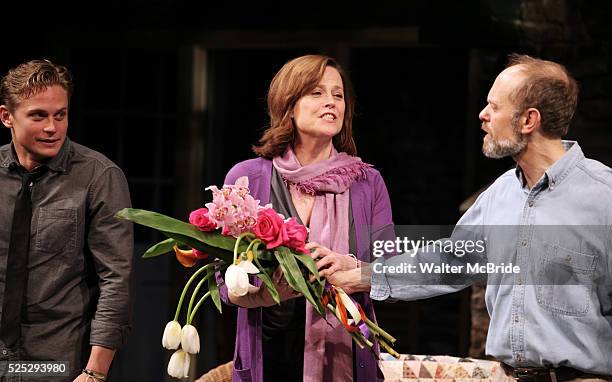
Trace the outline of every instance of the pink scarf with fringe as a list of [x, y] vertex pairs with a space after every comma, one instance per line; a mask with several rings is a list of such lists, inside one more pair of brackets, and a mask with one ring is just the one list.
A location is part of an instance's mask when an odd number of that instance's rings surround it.
[[[304, 166], [300, 164], [292, 149], [288, 149], [283, 156], [273, 158], [273, 165], [288, 185], [296, 187], [300, 192], [314, 195], [315, 199], [310, 220], [309, 241], [314, 241], [340, 254], [347, 254], [349, 250], [349, 223], [350, 187], [354, 181], [364, 179], [369, 165], [362, 162], [360, 158], [343, 153], [338, 153], [333, 146], [329, 159]], [[353, 380], [352, 339], [331, 312], [327, 311], [327, 317], [321, 317], [310, 304], [306, 304], [306, 325], [304, 355], [304, 381], [348, 381]]]

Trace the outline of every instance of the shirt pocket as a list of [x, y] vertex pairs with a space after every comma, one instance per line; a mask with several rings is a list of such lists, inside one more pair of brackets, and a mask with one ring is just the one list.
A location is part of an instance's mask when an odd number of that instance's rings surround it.
[[597, 256], [578, 252], [545, 242], [545, 256], [537, 278], [536, 296], [539, 306], [552, 313], [570, 316], [583, 316], [588, 314], [594, 282], [594, 273]]
[[77, 209], [73, 207], [54, 208], [42, 207], [39, 210], [36, 234], [36, 250], [40, 252], [55, 254], [72, 252], [76, 247], [77, 225]]

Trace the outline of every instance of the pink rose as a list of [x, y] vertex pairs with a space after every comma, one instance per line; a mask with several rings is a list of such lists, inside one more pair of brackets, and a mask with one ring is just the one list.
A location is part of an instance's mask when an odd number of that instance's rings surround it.
[[307, 254], [310, 252], [305, 248], [306, 240], [308, 233], [306, 227], [299, 223], [296, 218], [290, 218], [285, 224], [288, 239], [286, 243], [287, 247], [300, 252]]
[[265, 209], [258, 212], [257, 224], [254, 229], [255, 235], [265, 243], [267, 249], [272, 249], [282, 245], [288, 240], [284, 219], [276, 212], [272, 209]]
[[199, 230], [207, 232], [216, 229], [216, 225], [210, 218], [208, 214], [208, 208], [201, 208], [191, 212], [189, 216], [189, 221], [192, 225], [196, 226]]

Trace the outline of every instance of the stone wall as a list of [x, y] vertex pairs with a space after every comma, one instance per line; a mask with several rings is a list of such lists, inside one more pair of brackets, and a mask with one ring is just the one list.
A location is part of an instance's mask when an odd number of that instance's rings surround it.
[[612, 167], [612, 141], [610, 132], [612, 127], [612, 78], [610, 54], [612, 43], [612, 25], [610, 21], [612, 14], [612, 6], [609, 2], [601, 0], [589, 1], [565, 0], [522, 0], [520, 6], [520, 16], [516, 24], [520, 37], [520, 45], [526, 50], [539, 57], [563, 63], [579, 82], [581, 92], [578, 107], [568, 138], [578, 140], [587, 156], [601, 161], [607, 165]]

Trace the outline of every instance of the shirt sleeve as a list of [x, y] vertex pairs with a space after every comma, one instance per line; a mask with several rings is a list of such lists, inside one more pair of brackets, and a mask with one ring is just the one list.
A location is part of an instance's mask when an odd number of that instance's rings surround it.
[[[486, 257], [486, 247], [482, 225], [483, 217], [483, 207], [487, 202], [486, 190], [462, 217], [453, 231], [451, 237], [437, 240], [435, 245], [423, 246], [414, 251], [387, 258], [383, 256], [377, 258], [373, 265], [370, 297], [375, 300], [415, 300], [427, 298], [458, 291], [469, 286], [478, 281], [482, 281], [483, 275], [466, 275], [466, 264], [479, 261]], [[469, 253], [458, 253], [454, 248], [462, 248], [467, 241], [474, 242], [474, 249]], [[440, 273], [431, 270], [436, 266], [442, 266], [451, 269], [460, 270], [457, 272]], [[462, 242], [462, 247], [457, 245]]]
[[[607, 239], [606, 244], [607, 246], [605, 256], [606, 254], [608, 265], [608, 275], [612, 274], [612, 226], [611, 224], [608, 228], [607, 235]], [[607, 293], [610, 304], [612, 307], [612, 283], [609, 283]]]
[[117, 349], [125, 345], [131, 326], [131, 281], [133, 261], [133, 223], [118, 218], [114, 215], [121, 209], [131, 207], [129, 191], [127, 181], [122, 171], [115, 167], [108, 167], [94, 182], [89, 191], [88, 221], [86, 246], [92, 256], [98, 280], [100, 292], [94, 317], [91, 324], [90, 344], [102, 346], [113, 349]]

